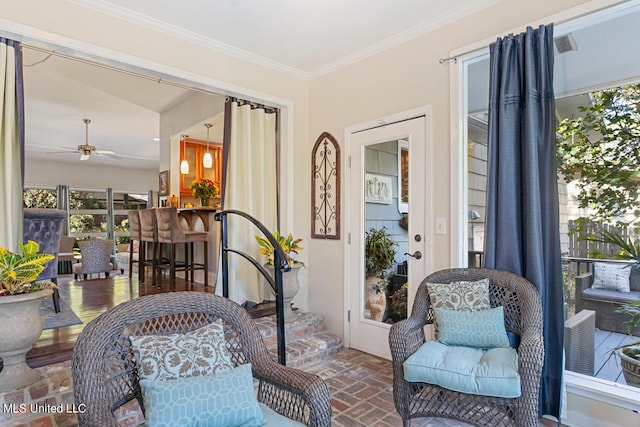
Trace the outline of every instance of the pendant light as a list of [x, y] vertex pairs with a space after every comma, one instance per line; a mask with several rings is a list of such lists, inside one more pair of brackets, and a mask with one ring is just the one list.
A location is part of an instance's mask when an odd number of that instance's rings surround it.
[[204, 168], [212, 168], [213, 164], [212, 156], [210, 152], [209, 151], [209, 130], [211, 126], [212, 128], [212, 124], [208, 123], [203, 124], [207, 129], [207, 150], [203, 157], [203, 164]]
[[[185, 159], [183, 159], [180, 164], [180, 173], [184, 175], [189, 173], [189, 164], [187, 160]], [[181, 135], [183, 141], [189, 136], [187, 135]]]

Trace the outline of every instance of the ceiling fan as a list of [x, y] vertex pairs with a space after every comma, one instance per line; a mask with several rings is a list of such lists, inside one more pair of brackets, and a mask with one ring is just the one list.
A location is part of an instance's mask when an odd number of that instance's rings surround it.
[[67, 153], [71, 152], [80, 154], [79, 160], [83, 161], [89, 159], [92, 155], [101, 156], [105, 156], [114, 158], [118, 158], [115, 152], [108, 150], [99, 150], [94, 146], [89, 144], [88, 139], [88, 127], [91, 120], [87, 118], [83, 119], [86, 128], [86, 132], [85, 143], [77, 146], [77, 149], [68, 148], [69, 151], [59, 152], [54, 153]]

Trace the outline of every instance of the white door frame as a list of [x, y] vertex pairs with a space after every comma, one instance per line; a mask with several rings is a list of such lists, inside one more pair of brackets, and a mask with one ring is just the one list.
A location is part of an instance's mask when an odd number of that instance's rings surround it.
[[[352, 189], [350, 164], [352, 155], [359, 155], [359, 152], [353, 150], [350, 136], [354, 133], [423, 116], [426, 117], [425, 124], [425, 166], [429, 159], [433, 159], [432, 150], [432, 137], [431, 130], [432, 110], [431, 106], [422, 106], [417, 108], [352, 125], [345, 128], [344, 137], [347, 169], [344, 174], [346, 178], [344, 194], [349, 194]], [[344, 214], [346, 229], [344, 244], [344, 275], [343, 284], [344, 300], [343, 315], [345, 320], [343, 327], [343, 341], [346, 348], [350, 347], [349, 311], [351, 306], [349, 279], [351, 272], [352, 265], [359, 265], [359, 263], [351, 263], [350, 244], [360, 244], [351, 240], [352, 232], [351, 216], [354, 211], [359, 211], [361, 207], [352, 205], [349, 197], [345, 197]], [[427, 195], [425, 199], [424, 238], [431, 241], [434, 234], [432, 204], [433, 192], [433, 183], [432, 168], [427, 168], [424, 189]], [[431, 248], [427, 247], [424, 252], [422, 265], [425, 273], [432, 270], [433, 256]], [[409, 314], [412, 307], [414, 295], [408, 295], [408, 308]]]

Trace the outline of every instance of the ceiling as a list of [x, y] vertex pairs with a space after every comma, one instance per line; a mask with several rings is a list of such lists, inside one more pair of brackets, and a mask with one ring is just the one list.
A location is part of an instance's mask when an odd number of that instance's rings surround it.
[[[258, 2], [245, 0], [193, 0], [178, 2], [167, 0], [69, 0], [80, 5], [198, 42], [217, 50], [308, 79], [350, 63], [496, 2], [497, 0], [332, 0], [262, 0]], [[34, 158], [72, 162], [78, 161], [79, 153], [67, 153], [86, 141], [84, 118], [90, 118], [89, 143], [101, 150], [114, 150], [121, 158], [92, 157], [87, 162], [158, 170], [158, 138], [160, 114], [190, 95], [190, 91], [71, 60], [25, 48], [24, 59], [27, 160]], [[617, 16], [607, 22], [571, 31], [579, 49], [555, 56], [556, 95], [573, 95], [588, 85], [584, 82], [626, 81], [640, 74], [640, 52], [631, 45], [640, 38], [640, 13]], [[485, 109], [488, 85], [477, 84], [477, 93], [470, 94], [471, 112]], [[488, 82], [488, 64], [475, 65], [475, 82]], [[558, 103], [559, 108], [571, 111], [583, 98]], [[198, 130], [184, 131], [195, 137]], [[68, 151], [64, 154], [49, 154], [58, 151]], [[199, 120], [196, 127], [203, 129]]]
[[[243, 0], [192, 0], [180, 2], [168, 0], [71, 0], [76, 4], [192, 40], [223, 52], [306, 78], [317, 70], [335, 68], [392, 45], [496, 2], [497, 0], [357, 0], [263, 0], [259, 2]], [[79, 161], [80, 154], [72, 152], [85, 141], [85, 118], [91, 119], [88, 142], [99, 150], [116, 152], [119, 158], [93, 156], [86, 162], [123, 167], [158, 169], [158, 136], [160, 114], [189, 95], [189, 91], [128, 75], [30, 49], [24, 49], [26, 140], [27, 159], [43, 159], [71, 163]], [[201, 122], [197, 122], [197, 128], [180, 132], [204, 139]]]

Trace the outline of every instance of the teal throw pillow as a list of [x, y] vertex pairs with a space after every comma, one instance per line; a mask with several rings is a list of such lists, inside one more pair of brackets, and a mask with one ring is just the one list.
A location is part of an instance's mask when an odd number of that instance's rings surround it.
[[465, 311], [451, 310], [439, 308], [435, 308], [435, 315], [439, 330], [438, 335], [438, 340], [444, 344], [454, 346], [462, 346], [486, 349], [500, 347], [509, 347], [510, 345], [504, 324], [504, 311], [502, 305], [493, 309], [478, 311]]
[[266, 423], [254, 392], [253, 381], [250, 363], [210, 376], [204, 376], [163, 380], [154, 380], [144, 379], [140, 380], [144, 401], [146, 426], [151, 427], [259, 427]]

